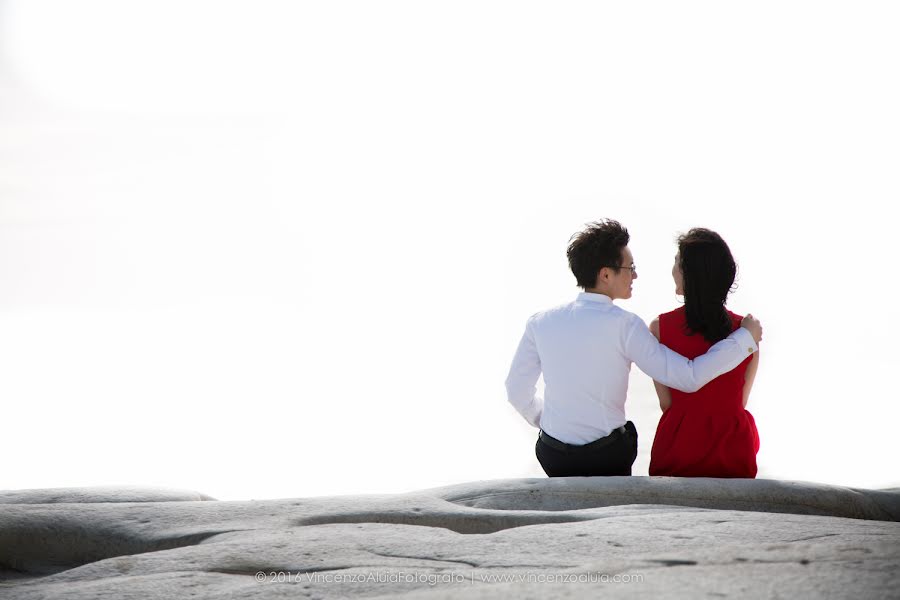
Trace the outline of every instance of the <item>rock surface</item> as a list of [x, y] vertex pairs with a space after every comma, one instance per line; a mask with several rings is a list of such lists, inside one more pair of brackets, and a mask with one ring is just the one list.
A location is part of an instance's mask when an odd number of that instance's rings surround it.
[[445, 487], [406, 494], [232, 502], [202, 501], [207, 496], [195, 493], [105, 489], [35, 490], [0, 494], [0, 598], [357, 598], [523, 597], [528, 598], [603, 597], [895, 598], [900, 582], [900, 490], [864, 490], [786, 481], [626, 477], [500, 480]]
[[30, 504], [75, 503], [128, 502], [158, 502], [216, 500], [211, 497], [197, 492], [164, 488], [140, 487], [108, 487], [58, 488], [32, 489], [9, 491], [0, 491], [0, 504]]

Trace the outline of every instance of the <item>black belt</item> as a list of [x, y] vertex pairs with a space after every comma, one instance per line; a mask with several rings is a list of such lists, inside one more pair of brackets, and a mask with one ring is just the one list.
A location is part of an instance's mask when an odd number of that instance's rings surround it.
[[623, 425], [612, 431], [609, 435], [584, 445], [577, 445], [567, 444], [553, 437], [541, 430], [539, 434], [540, 440], [548, 446], [557, 450], [568, 452], [589, 451], [601, 448], [615, 442], [622, 436], [626, 435], [627, 431], [626, 427]]

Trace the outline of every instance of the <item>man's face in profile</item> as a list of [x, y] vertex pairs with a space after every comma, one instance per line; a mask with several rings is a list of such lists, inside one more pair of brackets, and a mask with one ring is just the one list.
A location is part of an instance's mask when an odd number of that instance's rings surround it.
[[634, 265], [634, 260], [631, 250], [627, 246], [622, 249], [620, 266], [623, 266], [618, 271], [614, 270], [609, 271], [611, 276], [609, 281], [611, 296], [612, 299], [629, 299], [632, 295], [633, 282], [637, 277], [636, 270], [633, 269]]

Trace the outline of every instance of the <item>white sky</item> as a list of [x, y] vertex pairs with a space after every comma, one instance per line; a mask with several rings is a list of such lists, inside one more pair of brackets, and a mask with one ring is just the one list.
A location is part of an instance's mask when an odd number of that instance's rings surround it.
[[[568, 237], [588, 221], [611, 216], [628, 225], [639, 273], [634, 298], [621, 305], [648, 320], [676, 306], [670, 274], [676, 234], [693, 226], [713, 227], [727, 239], [740, 265], [740, 285], [728, 307], [760, 316], [765, 328], [761, 369], [750, 403], [762, 436], [760, 476], [870, 487], [898, 486], [898, 392], [892, 376], [900, 357], [894, 333], [900, 152], [899, 10], [891, 3], [706, 3], [366, 2], [4, 1], [0, 3], [0, 391], [3, 404], [4, 489], [109, 484], [161, 485], [196, 489], [224, 499], [403, 491], [472, 480], [544, 475], [533, 454], [535, 432], [507, 405], [502, 383], [527, 316], [577, 294], [564, 258]], [[627, 410], [640, 429], [641, 451], [634, 474], [645, 474], [658, 412], [650, 380], [635, 368]]]

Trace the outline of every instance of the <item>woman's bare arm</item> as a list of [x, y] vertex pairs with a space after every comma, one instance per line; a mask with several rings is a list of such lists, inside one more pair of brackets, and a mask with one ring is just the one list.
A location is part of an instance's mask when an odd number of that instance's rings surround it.
[[743, 389], [743, 407], [746, 408], [758, 368], [759, 362], [759, 350], [753, 356], [745, 372], [745, 381]]
[[[668, 387], [654, 380], [654, 385], [659, 401], [660, 407], [664, 413], [671, 406], [671, 393]], [[649, 326], [651, 332], [658, 341], [660, 337], [659, 328], [659, 322], [658, 318], [653, 320]]]

